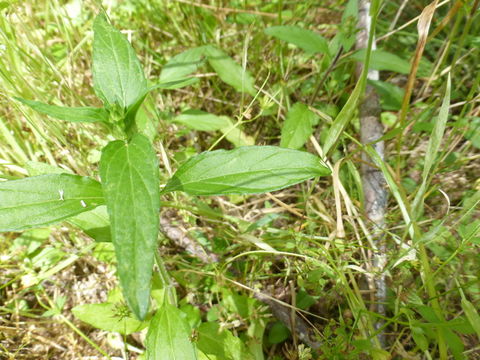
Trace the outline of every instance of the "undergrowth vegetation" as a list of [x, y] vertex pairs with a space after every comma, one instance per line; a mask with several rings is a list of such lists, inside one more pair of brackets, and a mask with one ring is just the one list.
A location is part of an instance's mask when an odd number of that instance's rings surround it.
[[[480, 18], [478, 1], [447, 0], [437, 3], [406, 113], [401, 109], [419, 36], [416, 25], [425, 2], [379, 2], [376, 24], [377, 50], [355, 51], [357, 1], [188, 1], [184, 0], [0, 1], [0, 231], [0, 321], [0, 358], [11, 359], [330, 359], [474, 359], [480, 357], [480, 212], [480, 113], [479, 96]], [[361, 172], [362, 152], [366, 152], [385, 177], [390, 193], [384, 228], [387, 292], [384, 315], [376, 312], [374, 280], [380, 270], [373, 265], [374, 232], [365, 212]], [[356, 66], [364, 61], [380, 72], [380, 80], [367, 80], [379, 94], [386, 143], [385, 162], [359, 140], [358, 108], [367, 79], [355, 77]], [[31, 212], [15, 209], [24, 195], [14, 192], [16, 184], [27, 184], [22, 192], [50, 192], [51, 206]], [[129, 58], [126, 88], [115, 87], [117, 55]], [[159, 225], [149, 211], [133, 211], [141, 201], [160, 213]], [[143, 180], [125, 187], [127, 174]], [[101, 44], [114, 37], [110, 50]], [[91, 200], [82, 197], [87, 186]], [[113, 171], [126, 168], [117, 178]], [[42, 178], [33, 190], [29, 184]]]

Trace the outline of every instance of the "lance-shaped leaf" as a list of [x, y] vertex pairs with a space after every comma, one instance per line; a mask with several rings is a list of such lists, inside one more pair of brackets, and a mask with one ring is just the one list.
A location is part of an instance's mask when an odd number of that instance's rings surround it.
[[93, 51], [93, 79], [95, 92], [108, 106], [112, 107], [117, 106], [124, 110], [128, 109], [137, 102], [140, 98], [144, 97], [147, 91], [147, 82], [141, 65], [131, 45], [125, 37], [108, 22], [105, 14], [101, 14], [96, 17], [93, 28], [94, 32]]
[[273, 36], [279, 39], [293, 44], [310, 53], [320, 53], [329, 54], [328, 43], [326, 39], [320, 35], [312, 31], [295, 26], [286, 25], [288, 26], [275, 26], [265, 29], [265, 33], [268, 35]]
[[225, 138], [236, 146], [245, 146], [254, 144], [254, 139], [246, 135], [239, 127], [235, 125], [229, 117], [225, 116], [219, 116], [207, 113], [200, 110], [191, 109], [184, 112], [173, 119], [174, 122], [180, 123], [191, 129], [203, 131], [214, 131], [219, 130], [225, 134]]
[[181, 166], [167, 184], [163, 192], [182, 191], [192, 195], [252, 194], [278, 190], [293, 185], [314, 177], [328, 175], [330, 171], [319, 158], [309, 153], [295, 150], [271, 146], [246, 146], [230, 150], [219, 150], [200, 154], [191, 158]]
[[318, 123], [318, 116], [308, 109], [308, 106], [301, 103], [296, 103], [289, 111], [282, 129], [281, 140], [280, 146], [295, 149], [301, 148], [305, 143], [313, 132], [313, 126]]
[[115, 248], [118, 264], [118, 272], [125, 299], [134, 313], [139, 319], [143, 319], [148, 311], [150, 288], [150, 283], [159, 227], [159, 214], [160, 206], [158, 161], [154, 150], [148, 139], [144, 135], [137, 134], [132, 137], [131, 142], [117, 141], [110, 142], [103, 150], [100, 165], [100, 172], [111, 225], [112, 238]]
[[[387, 52], [383, 50], [372, 50], [369, 68], [382, 71], [391, 71], [406, 74], [410, 73], [410, 62], [402, 58], [395, 54]], [[431, 65], [427, 61], [423, 61], [420, 65], [419, 71], [421, 76], [427, 76], [430, 72]], [[366, 50], [362, 49], [350, 56], [357, 61], [364, 62]]]
[[223, 51], [213, 46], [206, 46], [204, 49], [206, 55], [209, 63], [218, 75], [222, 81], [233, 87], [238, 91], [247, 93], [255, 97], [256, 91], [254, 85], [254, 80], [248, 71], [238, 64]]
[[111, 237], [110, 224], [107, 210], [105, 206], [100, 206], [88, 212], [82, 213], [68, 219], [69, 223], [79, 228], [86, 234], [95, 240], [99, 242], [111, 242]]
[[123, 335], [128, 335], [135, 332], [140, 331], [148, 326], [148, 322], [143, 322], [136, 319], [131, 316], [119, 315], [121, 311], [121, 306], [117, 303], [104, 302], [106, 303], [79, 305], [72, 309], [72, 312], [76, 318], [91, 325], [96, 328], [112, 332], [117, 332]]
[[169, 60], [162, 69], [160, 76], [160, 83], [169, 83], [176, 82], [180, 80], [188, 79], [187, 76], [196, 71], [201, 64], [204, 55], [205, 49], [204, 47], [196, 47], [198, 48], [193, 48], [176, 55]]
[[334, 151], [337, 143], [343, 131], [353, 116], [356, 107], [362, 92], [363, 83], [365, 82], [365, 78], [362, 78], [356, 85], [342, 109], [338, 114], [329, 129], [323, 149], [324, 153], [328, 155], [330, 151]]
[[154, 360], [158, 359], [167, 360], [193, 360], [197, 359], [196, 350], [194, 345], [190, 340], [191, 331], [186, 320], [182, 315], [182, 311], [169, 304], [164, 304], [159, 309], [150, 324], [147, 336], [147, 349], [146, 356], [147, 360]]
[[219, 324], [212, 322], [201, 323], [198, 329], [198, 335], [197, 346], [199, 350], [211, 356], [215, 356], [215, 359], [247, 360], [253, 359], [249, 353], [244, 344], [239, 338], [235, 336], [228, 330], [221, 328]]
[[[91, 210], [83, 212], [74, 216], [68, 218], [67, 222], [81, 229], [85, 233], [97, 241], [102, 242], [111, 242], [110, 228], [110, 224], [105, 204]], [[24, 165], [30, 176], [58, 174], [70, 174], [66, 169], [60, 168], [46, 163], [31, 161], [29, 161]], [[101, 186], [99, 183], [97, 186]]]
[[19, 101], [30, 107], [34, 110], [40, 113], [45, 114], [51, 117], [62, 120], [73, 122], [108, 122], [109, 118], [109, 114], [104, 108], [86, 107], [65, 107], [47, 104], [36, 101], [19, 98], [15, 98]]
[[0, 182], [0, 231], [16, 231], [43, 226], [59, 222], [82, 212], [91, 210], [97, 206], [104, 204], [102, 189], [100, 183], [90, 178], [67, 174], [51, 174], [26, 178], [19, 180]]
[[173, 120], [174, 122], [182, 124], [191, 129], [202, 131], [214, 131], [231, 126], [233, 124], [228, 117], [224, 116], [219, 116], [212, 114], [199, 110], [193, 109], [189, 109], [177, 116]]

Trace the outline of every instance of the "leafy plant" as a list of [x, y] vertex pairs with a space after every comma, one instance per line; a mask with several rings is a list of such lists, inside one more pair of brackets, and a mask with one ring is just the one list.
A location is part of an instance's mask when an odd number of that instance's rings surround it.
[[[148, 93], [156, 88], [183, 86], [191, 82], [186, 76], [198, 66], [202, 56], [206, 56], [210, 64], [222, 80], [239, 91], [255, 95], [253, 78], [222, 51], [212, 46], [195, 49], [174, 58], [162, 72], [160, 84], [149, 86], [140, 62], [128, 40], [112, 26], [104, 14], [99, 14], [94, 22], [93, 61], [93, 86], [96, 94], [103, 101], [104, 108], [82, 107], [64, 107], [23, 99], [17, 99], [34, 110], [54, 118], [74, 122], [102, 123], [117, 140], [109, 142], [102, 150], [100, 162], [100, 182], [90, 178], [61, 173], [42, 175], [0, 183], [0, 231], [16, 231], [48, 225], [66, 220], [96, 236], [91, 230], [100, 223], [102, 230], [100, 238], [104, 240], [111, 234], [117, 260], [118, 274], [125, 302], [138, 320], [144, 320], [150, 312], [151, 281], [159, 228], [160, 195], [175, 191], [182, 191], [194, 195], [249, 194], [278, 190], [312, 178], [329, 174], [329, 170], [317, 156], [301, 151], [271, 146], [243, 146], [230, 151], [220, 150], [195, 155], [180, 167], [161, 191], [158, 161], [153, 143], [141, 131], [137, 123], [137, 113]], [[195, 350], [186, 337], [188, 330], [178, 309], [166, 302], [157, 304], [161, 306], [152, 320], [147, 341], [149, 358], [177, 358], [176, 353], [195, 354]], [[285, 135], [289, 147], [300, 148], [308, 132], [300, 136]], [[121, 324], [124, 334], [145, 325], [130, 318]], [[303, 112], [307, 128], [311, 126], [315, 119], [300, 105], [293, 110]], [[91, 314], [88, 309], [76, 308], [76, 314]], [[108, 213], [109, 229], [105, 218], [104, 203]], [[208, 342], [202, 338], [199, 343], [208, 348]], [[101, 305], [114, 312], [113, 305]]]

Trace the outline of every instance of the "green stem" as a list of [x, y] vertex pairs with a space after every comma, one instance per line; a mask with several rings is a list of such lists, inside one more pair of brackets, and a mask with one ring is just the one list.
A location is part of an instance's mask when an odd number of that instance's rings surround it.
[[165, 267], [163, 260], [160, 256], [158, 252], [159, 251], [155, 251], [155, 260], [159, 269], [159, 275], [162, 282], [164, 288], [165, 288], [169, 303], [174, 306], [177, 307], [177, 300], [174, 286], [168, 273]]

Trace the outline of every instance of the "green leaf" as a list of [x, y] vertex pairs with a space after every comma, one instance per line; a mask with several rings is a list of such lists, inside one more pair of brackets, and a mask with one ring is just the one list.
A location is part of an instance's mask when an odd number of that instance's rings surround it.
[[461, 303], [462, 309], [463, 309], [468, 320], [477, 334], [478, 339], [480, 339], [480, 315], [479, 315], [477, 310], [473, 304], [465, 298], [462, 298]]
[[226, 139], [237, 147], [244, 146], [249, 146], [254, 145], [255, 142], [253, 138], [245, 134], [239, 127], [232, 123], [230, 119], [227, 119], [230, 121], [230, 125], [226, 127], [221, 128], [220, 131], [224, 134]]
[[191, 129], [202, 131], [216, 131], [221, 129], [232, 125], [232, 124], [229, 118], [225, 116], [218, 116], [199, 110], [192, 109], [184, 111], [181, 115], [176, 116], [173, 120], [174, 122], [179, 123]]
[[188, 77], [186, 78], [170, 82], [162, 83], [160, 83], [149, 88], [148, 91], [151, 91], [157, 89], [176, 89], [188, 86], [196, 83], [200, 80], [196, 77]]
[[94, 21], [93, 29], [94, 33], [93, 50], [93, 74], [94, 88], [96, 93], [107, 105], [112, 108], [116, 106], [125, 111], [133, 105], [147, 93], [147, 82], [141, 65], [131, 45], [125, 37], [108, 22], [105, 14], [99, 14]]
[[281, 189], [301, 182], [314, 177], [328, 175], [330, 171], [319, 158], [309, 153], [295, 150], [271, 146], [244, 146], [229, 151], [223, 150], [205, 152], [191, 158], [181, 166], [167, 184], [163, 192], [182, 191], [192, 195], [250, 194], [267, 192]]
[[149, 329], [146, 340], [147, 346], [147, 360], [154, 360], [158, 359], [167, 360], [193, 360], [197, 359], [196, 348], [190, 340], [191, 331], [187, 322], [183, 315], [182, 311], [171, 305], [164, 303], [152, 320]]
[[422, 328], [421, 327], [413, 326], [411, 323], [410, 325], [412, 338], [417, 345], [422, 351], [426, 351], [428, 348], [429, 344], [427, 339]]
[[162, 69], [160, 76], [160, 84], [170, 83], [182, 80], [185, 80], [187, 76], [196, 71], [203, 61], [202, 61], [205, 51], [205, 47], [197, 47], [185, 51], [171, 58], [165, 65]]
[[160, 208], [158, 163], [155, 151], [147, 138], [139, 133], [132, 137], [131, 142], [117, 141], [110, 142], [103, 150], [100, 165], [100, 171], [105, 198], [111, 224], [112, 237], [118, 262], [118, 272], [125, 298], [131, 309], [139, 319], [143, 319], [148, 311], [150, 288], [150, 283], [159, 227], [159, 212]]
[[422, 175], [422, 182], [413, 202], [412, 207], [415, 214], [420, 215], [420, 208], [423, 204], [423, 198], [429, 183], [429, 179], [431, 170], [434, 165], [439, 152], [441, 143], [445, 130], [448, 119], [449, 111], [451, 87], [451, 80], [449, 74], [447, 82], [444, 99], [443, 99], [437, 120], [434, 123], [434, 127], [428, 143]]
[[440, 331], [443, 335], [446, 341], [446, 343], [452, 354], [454, 359], [457, 360], [462, 360], [466, 358], [463, 354], [464, 349], [464, 345], [461, 339], [454, 332], [447, 328], [439, 328], [438, 331]]
[[197, 343], [198, 349], [206, 354], [215, 356], [220, 359], [239, 360], [246, 360], [252, 358], [239, 338], [234, 336], [229, 330], [221, 330], [219, 324], [212, 322], [208, 322], [206, 323], [202, 323], [198, 329], [198, 339]]
[[[381, 50], [372, 50], [371, 55], [369, 69], [372, 69], [382, 71], [389, 71], [396, 72], [404, 74], [408, 74], [410, 71], [410, 63], [406, 60], [394, 54]], [[366, 49], [362, 49], [350, 56], [357, 61], [364, 62]]]
[[96, 241], [99, 242], [110, 242], [111, 240], [110, 222], [109, 221], [108, 214], [106, 206], [100, 206], [90, 211], [84, 212], [68, 219], [68, 223], [72, 224], [80, 229], [86, 234]]
[[464, 135], [466, 139], [470, 141], [475, 148], [480, 149], [480, 117], [473, 117], [471, 118], [467, 118], [466, 120], [467, 130]]
[[96, 181], [90, 178], [67, 174], [49, 174], [10, 181], [0, 182], [0, 231], [16, 231], [43, 226], [59, 222], [82, 212], [88, 211], [104, 203], [101, 185]]
[[119, 333], [123, 335], [127, 335], [141, 330], [147, 327], [148, 323], [140, 321], [128, 315], [128, 310], [120, 308], [123, 306], [119, 303], [108, 303], [94, 304], [87, 304], [74, 307], [72, 311], [75, 317], [84, 322], [89, 324], [95, 328], [107, 331]]
[[212, 46], [205, 46], [205, 52], [209, 63], [218, 75], [220, 79], [240, 92], [245, 92], [253, 96], [257, 95], [254, 85], [254, 80], [248, 71], [237, 64], [234, 60], [221, 50]]
[[295, 45], [307, 52], [312, 53], [318, 53], [329, 54], [328, 43], [326, 39], [320, 35], [312, 31], [295, 26], [288, 25], [286, 26], [275, 26], [267, 28], [264, 30], [266, 34]]
[[184, 112], [173, 119], [174, 122], [182, 124], [191, 129], [202, 131], [215, 131], [219, 130], [226, 135], [224, 137], [236, 146], [246, 146], [254, 144], [254, 140], [243, 132], [239, 127], [234, 125], [230, 118], [226, 116], [218, 116], [198, 110], [191, 109]]
[[30, 107], [34, 110], [38, 112], [52, 117], [58, 119], [73, 122], [108, 122], [109, 118], [109, 114], [104, 108], [84, 107], [64, 107], [42, 103], [37, 101], [29, 100], [16, 97], [17, 100]]
[[440, 109], [437, 121], [435, 121], [433, 130], [430, 138], [425, 156], [425, 163], [422, 175], [424, 179], [429, 175], [431, 169], [434, 165], [435, 159], [437, 158], [441, 143], [445, 130], [448, 119], [450, 102], [451, 85], [450, 76], [448, 76], [446, 88], [444, 98]]
[[382, 109], [389, 111], [395, 111], [400, 110], [402, 102], [404, 95], [404, 89], [398, 87], [394, 85], [383, 81], [377, 80], [368, 80], [368, 83], [372, 85], [376, 90], [380, 96], [381, 103]]
[[[67, 222], [81, 229], [86, 234], [99, 242], [111, 242], [110, 225], [106, 206], [102, 205], [91, 210], [83, 212], [77, 215], [68, 218]], [[66, 170], [43, 162], [28, 161], [25, 165], [25, 168], [30, 176], [34, 176], [50, 174], [61, 174], [70, 173]]]
[[288, 339], [290, 335], [290, 330], [282, 323], [278, 321], [272, 325], [272, 326], [269, 331], [268, 336], [268, 342], [271, 344], [278, 344]]
[[338, 141], [343, 131], [353, 116], [359, 100], [360, 96], [362, 93], [362, 80], [356, 83], [356, 85], [350, 96], [345, 104], [341, 110], [338, 114], [331, 126], [328, 132], [325, 143], [323, 147], [324, 154], [327, 155], [335, 150]]
[[280, 146], [293, 149], [300, 149], [306, 142], [313, 132], [313, 127], [318, 121], [319, 117], [309, 110], [308, 106], [301, 103], [295, 103], [289, 111], [282, 129]]
[[34, 176], [52, 174], [57, 174], [68, 173], [72, 174], [68, 170], [55, 166], [51, 165], [47, 163], [32, 161], [27, 161], [24, 166], [30, 176]]
[[159, 120], [159, 116], [155, 102], [152, 96], [148, 96], [142, 104], [142, 105], [138, 110], [135, 116], [135, 127], [134, 125], [135, 132], [141, 133], [145, 136], [152, 142], [158, 134], [158, 130], [157, 129]]

